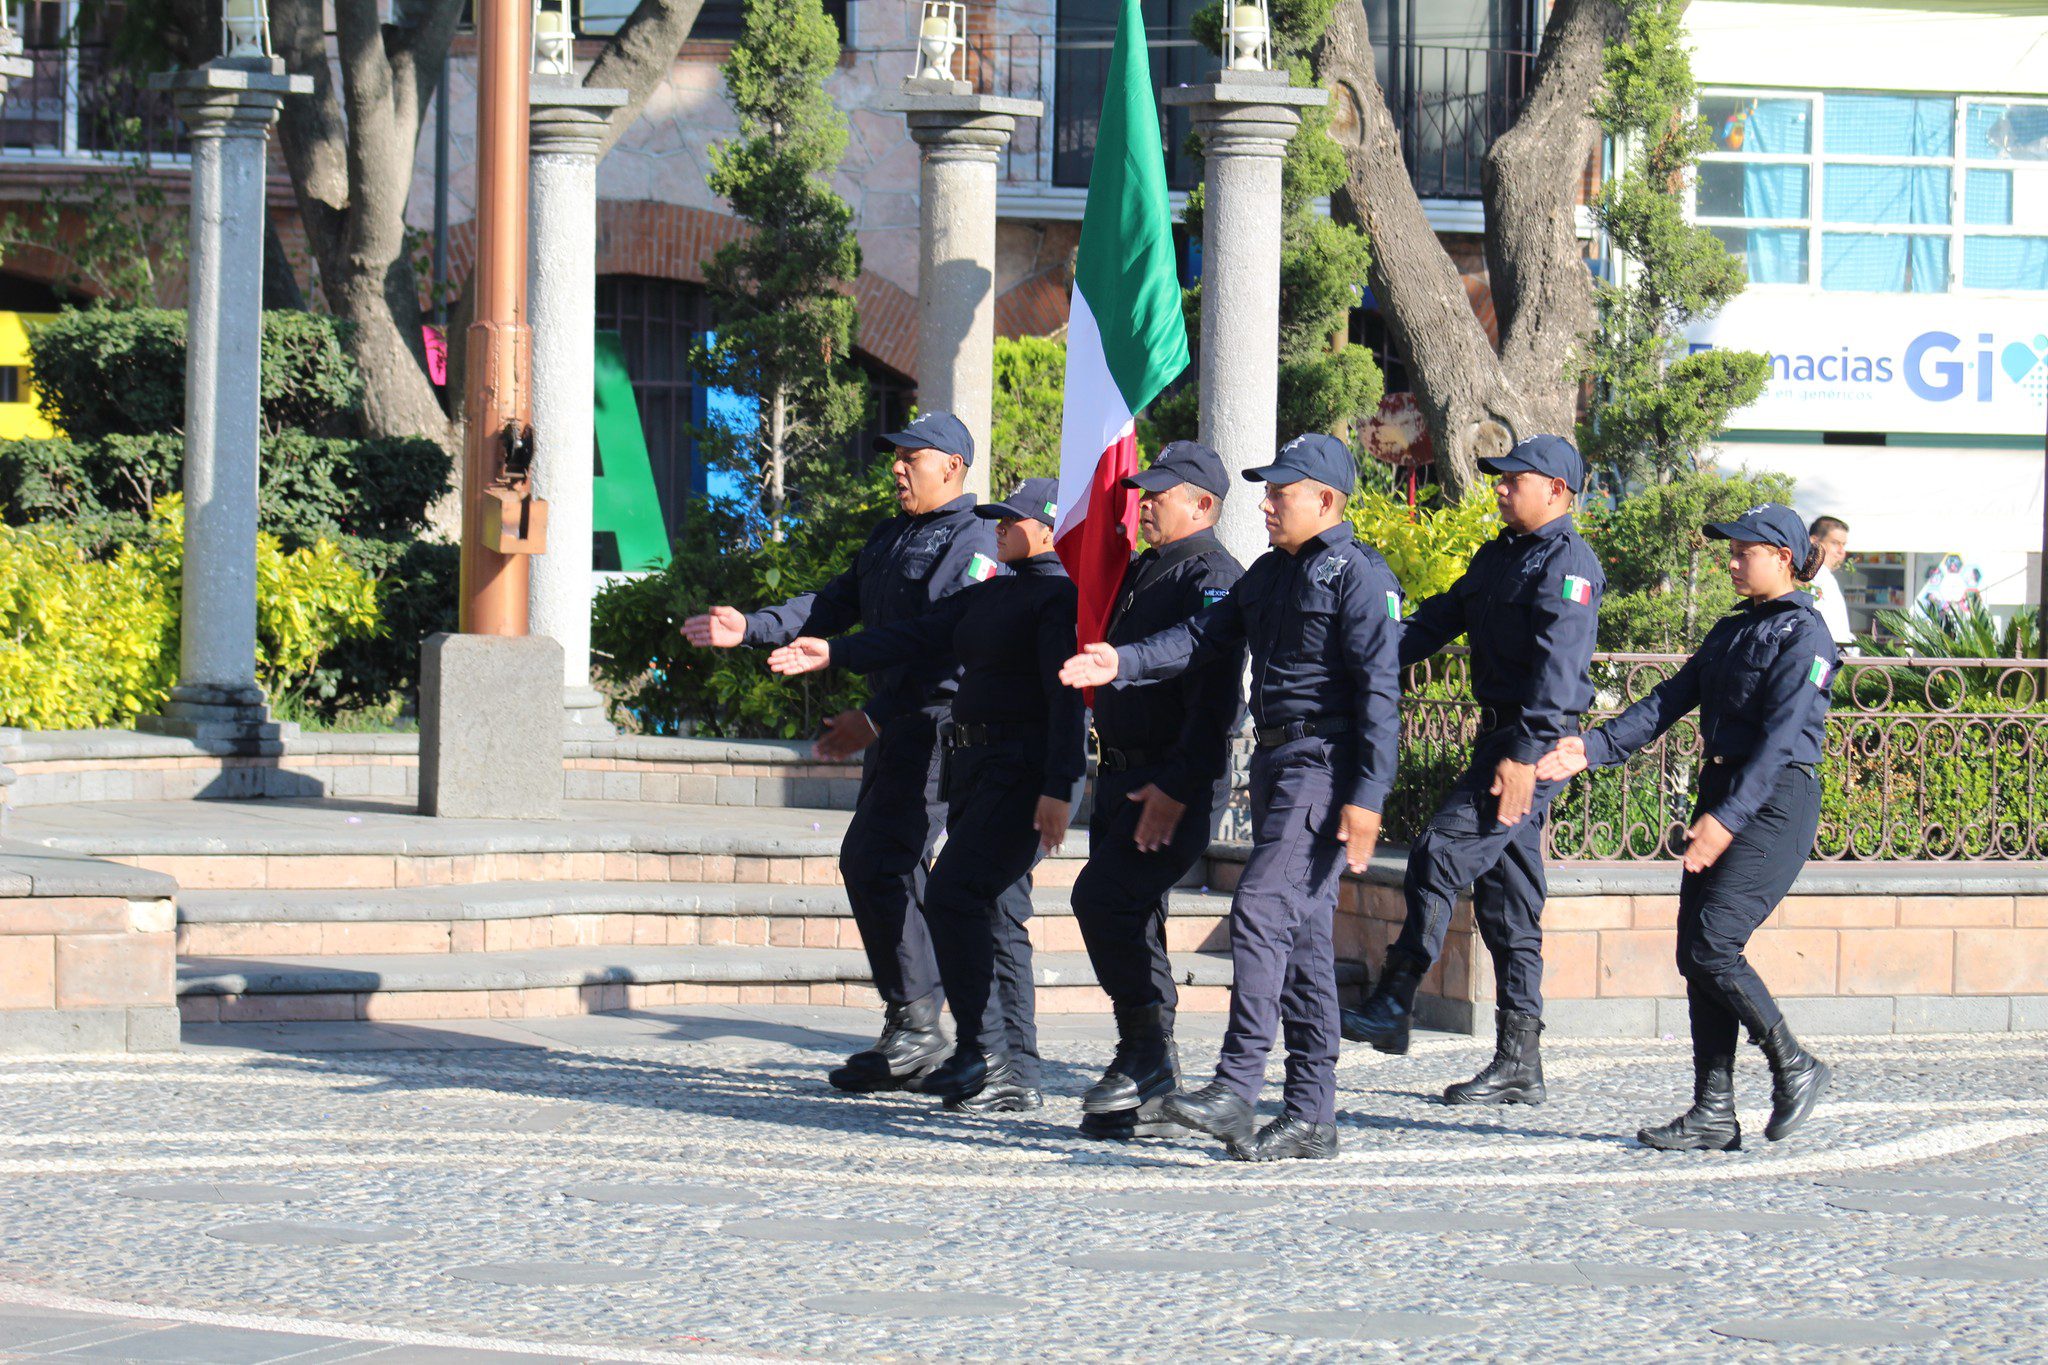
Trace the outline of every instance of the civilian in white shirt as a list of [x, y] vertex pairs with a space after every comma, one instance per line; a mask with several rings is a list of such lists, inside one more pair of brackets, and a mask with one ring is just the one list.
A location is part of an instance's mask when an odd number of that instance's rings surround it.
[[1823, 515], [1814, 519], [1809, 528], [1811, 543], [1821, 551], [1822, 562], [1808, 590], [1834, 642], [1839, 646], [1852, 646], [1855, 638], [1849, 620], [1846, 603], [1834, 571], [1846, 561], [1849, 529], [1845, 521], [1832, 516]]

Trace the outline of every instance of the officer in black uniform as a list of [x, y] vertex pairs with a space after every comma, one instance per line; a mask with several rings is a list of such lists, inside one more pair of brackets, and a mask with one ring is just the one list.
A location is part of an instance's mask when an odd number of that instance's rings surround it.
[[1547, 892], [1542, 850], [1544, 816], [1559, 784], [1538, 782], [1533, 765], [1563, 737], [1574, 734], [1594, 697], [1589, 672], [1605, 578], [1597, 557], [1576, 531], [1570, 511], [1585, 474], [1579, 452], [1563, 437], [1541, 434], [1518, 443], [1503, 457], [1479, 461], [1481, 470], [1497, 477], [1496, 496], [1505, 529], [1475, 555], [1467, 573], [1448, 590], [1423, 602], [1404, 625], [1399, 658], [1403, 668], [1428, 658], [1463, 633], [1471, 646], [1471, 688], [1481, 707], [1481, 728], [1468, 766], [1410, 850], [1405, 880], [1406, 917], [1377, 986], [1360, 1013], [1345, 1013], [1345, 1036], [1397, 1055], [1407, 1051], [1414, 996], [1425, 973], [1441, 953], [1458, 893], [1473, 886], [1476, 922], [1496, 971], [1497, 1046], [1494, 1058], [1476, 1077], [1444, 1091], [1445, 1103], [1540, 1103], [1546, 1098], [1540, 1058], [1542, 950], [1540, 919]]
[[1085, 768], [1086, 709], [1083, 699], [1059, 682], [1059, 669], [1076, 644], [1077, 592], [1053, 549], [1058, 481], [1031, 478], [1005, 501], [976, 508], [976, 515], [998, 521], [998, 553], [1012, 572], [945, 599], [919, 617], [828, 641], [802, 637], [770, 655], [769, 667], [782, 674], [807, 673], [834, 663], [867, 674], [918, 660], [957, 659], [962, 671], [946, 741], [947, 838], [925, 887], [924, 909], [957, 1035], [954, 1055], [920, 1081], [918, 1088], [969, 1112], [1017, 1112], [1041, 1107], [1029, 937], [1029, 875], [1039, 858], [1061, 845]]
[[[958, 668], [949, 656], [939, 655], [907, 661], [873, 676], [867, 705], [831, 718], [817, 748], [820, 757], [837, 758], [866, 750], [858, 801], [842, 844], [840, 870], [886, 1016], [878, 1041], [829, 1074], [832, 1085], [854, 1093], [901, 1089], [942, 1062], [949, 1046], [940, 1027], [937, 971], [921, 905], [931, 852], [944, 825], [945, 807], [939, 796], [939, 733], [957, 686]], [[876, 526], [851, 567], [814, 592], [747, 614], [722, 605], [684, 623], [684, 637], [697, 646], [783, 645], [801, 635], [833, 636], [861, 625], [871, 628], [916, 618], [938, 601], [999, 571], [992, 523], [974, 515], [975, 499], [964, 493], [965, 472], [975, 456], [971, 434], [954, 415], [936, 410], [876, 442], [877, 451], [893, 451], [896, 496], [903, 513]]]
[[[1332, 920], [1343, 870], [1365, 870], [1394, 778], [1398, 729], [1398, 584], [1379, 553], [1355, 540], [1343, 508], [1355, 482], [1356, 460], [1343, 443], [1318, 433], [1290, 441], [1271, 466], [1245, 471], [1247, 480], [1264, 480], [1267, 531], [1273, 548], [1253, 564], [1222, 601], [1163, 633], [1129, 645], [1091, 645], [1061, 673], [1072, 687], [1132, 686], [1168, 678], [1250, 646], [1256, 749], [1249, 778], [1254, 843], [1232, 902], [1233, 979], [1230, 1017], [1214, 1082], [1167, 1098], [1163, 1111], [1177, 1123], [1223, 1139], [1230, 1154], [1242, 1160], [1321, 1159], [1336, 1155], [1335, 1066], [1339, 1044]], [[1277, 1024], [1284, 1029], [1287, 1052], [1284, 1114], [1253, 1136], [1253, 1118]]]
[[1578, 738], [1566, 738], [1537, 765], [1544, 780], [1563, 780], [1586, 768], [1620, 765], [1697, 707], [1704, 762], [1684, 861], [1677, 932], [1677, 963], [1686, 980], [1694, 1054], [1694, 1105], [1671, 1123], [1638, 1131], [1639, 1142], [1663, 1150], [1735, 1150], [1742, 1141], [1732, 1089], [1738, 1023], [1766, 1055], [1773, 1078], [1772, 1112], [1764, 1136], [1776, 1142], [1800, 1128], [1831, 1079], [1831, 1069], [1801, 1047], [1743, 949], [1790, 888], [1810, 855], [1821, 812], [1818, 776], [1838, 650], [1812, 599], [1796, 589], [1816, 573], [1823, 559], [1796, 513], [1779, 504], [1766, 504], [1704, 529], [1706, 536], [1731, 541], [1728, 569], [1737, 592], [1748, 600], [1714, 626], [1697, 652], [1676, 673], [1616, 718]]
[[[1183, 1132], [1158, 1112], [1160, 1100], [1177, 1088], [1179, 1072], [1172, 1034], [1177, 995], [1166, 942], [1167, 895], [1205, 854], [1229, 792], [1228, 749], [1242, 711], [1243, 652], [1241, 647], [1152, 688], [1104, 688], [1095, 694], [1094, 722], [1100, 748], [1088, 861], [1072, 891], [1072, 905], [1099, 983], [1114, 1003], [1119, 1039], [1115, 1057], [1099, 1082], [1083, 1095], [1083, 1135], [1115, 1139]], [[1217, 540], [1214, 526], [1228, 488], [1228, 475], [1216, 452], [1196, 442], [1178, 441], [1164, 447], [1147, 470], [1122, 481], [1140, 492], [1139, 527], [1150, 548], [1131, 560], [1117, 593], [1105, 633], [1111, 645], [1134, 644], [1223, 600], [1244, 570]]]

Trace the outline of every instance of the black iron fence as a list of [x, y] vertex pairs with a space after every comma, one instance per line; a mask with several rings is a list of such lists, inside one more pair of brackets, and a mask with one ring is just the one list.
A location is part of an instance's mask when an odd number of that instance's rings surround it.
[[[1814, 857], [1832, 861], [2008, 862], [2048, 858], [2048, 660], [1902, 658], [1847, 660], [1835, 678], [1823, 771], [1823, 812]], [[1626, 862], [1674, 859], [1681, 853], [1702, 752], [1696, 717], [1688, 717], [1625, 766], [1578, 776], [1555, 802], [1546, 837], [1546, 856], [1565, 861]], [[1389, 811], [1388, 838], [1406, 842], [1414, 835], [1465, 763], [1480, 726], [1478, 705], [1469, 698], [1464, 659], [1450, 655], [1414, 669], [1403, 707], [1401, 776]], [[1596, 723], [1639, 699], [1684, 663], [1684, 655], [1596, 655]]]
[[136, 159], [183, 154], [188, 150], [183, 129], [167, 94], [148, 90], [131, 69], [111, 60], [105, 45], [30, 47], [22, 53], [34, 65], [32, 75], [13, 80], [0, 102], [0, 157], [77, 160]]

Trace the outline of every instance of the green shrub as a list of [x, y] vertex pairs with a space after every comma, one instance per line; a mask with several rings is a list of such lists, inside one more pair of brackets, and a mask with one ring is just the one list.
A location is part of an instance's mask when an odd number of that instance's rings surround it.
[[1497, 533], [1500, 525], [1492, 496], [1477, 491], [1462, 502], [1438, 507], [1427, 506], [1428, 499], [1412, 511], [1404, 497], [1390, 492], [1363, 491], [1353, 495], [1346, 512], [1358, 537], [1382, 553], [1404, 590], [1410, 606], [1451, 586], [1464, 572], [1474, 552]]
[[1000, 498], [1027, 477], [1058, 477], [1060, 468], [1066, 350], [1064, 343], [1041, 337], [998, 338], [994, 346], [991, 486]]

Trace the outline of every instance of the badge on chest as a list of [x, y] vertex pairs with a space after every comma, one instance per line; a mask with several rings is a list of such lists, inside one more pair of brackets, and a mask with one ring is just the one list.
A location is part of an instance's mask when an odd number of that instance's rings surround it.
[[1331, 555], [1320, 561], [1310, 572], [1310, 581], [1318, 587], [1327, 587], [1335, 583], [1343, 571], [1348, 561], [1341, 556]]

